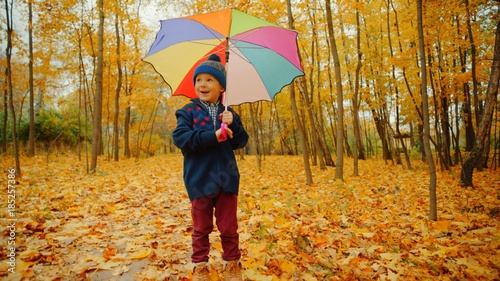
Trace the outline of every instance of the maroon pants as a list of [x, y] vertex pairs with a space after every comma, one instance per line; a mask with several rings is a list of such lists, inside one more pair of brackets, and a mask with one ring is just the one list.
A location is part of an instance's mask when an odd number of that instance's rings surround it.
[[222, 258], [226, 261], [237, 260], [242, 256], [239, 247], [239, 235], [237, 231], [238, 227], [237, 220], [237, 194], [222, 192], [214, 198], [208, 197], [197, 198], [193, 200], [191, 210], [193, 223], [192, 242], [193, 253], [192, 254], [192, 263], [208, 261], [208, 256], [210, 249], [209, 235], [213, 230], [214, 209], [217, 227], [220, 233], [223, 252]]

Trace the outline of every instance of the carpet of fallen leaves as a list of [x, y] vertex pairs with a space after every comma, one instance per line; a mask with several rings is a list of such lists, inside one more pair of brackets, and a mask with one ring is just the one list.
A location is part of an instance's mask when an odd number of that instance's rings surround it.
[[[425, 164], [413, 161], [413, 171], [381, 160], [359, 161], [360, 176], [352, 176], [352, 158], [345, 161], [344, 182], [334, 180], [335, 168], [323, 170], [313, 166], [314, 185], [306, 186], [301, 156], [269, 156], [264, 158], [259, 173], [255, 156], [247, 156], [239, 162], [242, 183], [239, 199], [240, 239], [243, 252], [244, 278], [250, 280], [500, 280], [500, 172], [488, 170], [474, 173], [475, 189], [461, 187], [458, 183], [460, 168], [438, 173], [438, 221], [428, 221], [429, 176]], [[9, 229], [2, 228], [0, 240], [0, 280], [191, 280], [190, 233], [191, 229], [190, 206], [182, 181], [182, 155], [157, 156], [146, 159], [124, 159], [116, 162], [99, 159], [99, 170], [93, 175], [86, 174], [86, 161], [69, 154], [53, 154], [48, 157], [23, 158], [23, 176], [17, 184], [16, 213], [16, 273], [8, 273]], [[211, 234], [211, 279], [216, 280], [222, 276], [221, 244], [217, 232]], [[7, 189], [4, 183], [4, 195], [0, 204], [2, 221], [7, 221]], [[4, 156], [0, 161], [5, 168], [2, 183], [7, 181], [7, 168], [13, 163]]]

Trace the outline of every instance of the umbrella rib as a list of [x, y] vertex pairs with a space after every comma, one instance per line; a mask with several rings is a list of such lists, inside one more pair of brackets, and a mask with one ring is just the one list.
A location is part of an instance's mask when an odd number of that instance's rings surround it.
[[[223, 41], [215, 32], [214, 34], [214, 30], [208, 27], [207, 25], [203, 24], [202, 25], [208, 32], [212, 34], [214, 38], [219, 39], [219, 42], [222, 43]], [[225, 37], [224, 39], [226, 39]]]
[[[235, 47], [235, 44], [242, 41], [243, 40], [256, 32], [262, 28], [260, 27], [256, 27], [258, 28], [255, 28], [249, 32], [244, 36], [237, 40], [236, 40], [229, 38], [230, 39], [234, 41], [234, 43], [230, 41], [227, 43], [230, 44], [229, 49], [230, 47], [230, 50], [232, 45], [234, 49], [270, 49], [268, 48], [263, 46], [259, 47], [258, 46], [252, 47]], [[237, 53], [234, 53], [237, 55], [246, 62], [251, 63], [246, 57], [243, 57]]]
[[256, 27], [258, 28], [255, 28], [249, 31], [252, 31], [250, 32], [243, 37], [236, 41], [237, 42], [243, 41], [242, 40], [256, 32], [260, 29], [262, 28], [260, 27]]
[[194, 44], [204, 45], [211, 46], [217, 46], [220, 44], [212, 44], [201, 42], [191, 42]]
[[[251, 62], [245, 57], [241, 55], [239, 54], [241, 53], [235, 52], [233, 51], [233, 54], [236, 55], [246, 62], [251, 64]], [[234, 50], [240, 49], [242, 48], [235, 47], [234, 44], [230, 43], [232, 44], [229, 44], [234, 46], [232, 50]], [[231, 46], [229, 48], [231, 51]]]

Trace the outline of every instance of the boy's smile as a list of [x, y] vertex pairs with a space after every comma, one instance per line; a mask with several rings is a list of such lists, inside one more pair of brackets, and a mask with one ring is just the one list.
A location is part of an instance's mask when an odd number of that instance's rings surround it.
[[196, 93], [200, 99], [205, 102], [212, 103], [216, 102], [224, 91], [224, 89], [220, 83], [215, 77], [210, 74], [205, 73], [201, 73], [196, 77], [195, 84], [195, 89]]

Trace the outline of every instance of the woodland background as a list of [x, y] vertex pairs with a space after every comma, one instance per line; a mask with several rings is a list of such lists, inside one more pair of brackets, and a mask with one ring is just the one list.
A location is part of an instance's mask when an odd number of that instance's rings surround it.
[[[272, 1], [191, 1], [117, 1], [104, 2], [102, 89], [102, 110], [96, 114], [94, 99], [96, 92], [98, 24], [99, 20], [95, 1], [61, 1], [54, 3], [43, 1], [8, 1], [9, 18], [2, 14], [2, 45], [11, 45], [10, 55], [1, 57], [2, 76], [6, 74], [7, 56], [11, 63], [12, 109], [9, 104], [9, 79], [2, 77], [4, 102], [0, 104], [1, 150], [6, 154], [13, 145], [13, 132], [22, 152], [29, 156], [37, 153], [69, 149], [84, 158], [89, 152], [95, 117], [99, 114], [102, 125], [98, 153], [108, 158], [137, 157], [174, 152], [170, 134], [176, 123], [173, 112], [187, 101], [182, 97], [170, 98], [170, 89], [150, 65], [141, 61], [159, 29], [159, 19], [211, 11], [231, 6], [287, 28], [288, 22], [285, 3]], [[360, 159], [373, 157], [402, 162], [401, 156], [410, 149], [422, 150], [423, 113], [420, 92], [421, 83], [418, 47], [416, 8], [412, 1], [381, 0], [367, 1], [338, 1], [331, 2], [332, 22], [342, 76], [343, 113], [344, 154], [352, 157], [354, 150]], [[485, 94], [492, 63], [496, 26], [498, 19], [498, 3], [490, 0], [434, 0], [423, 3], [427, 70], [430, 136], [437, 162], [442, 169], [461, 164], [467, 151], [471, 151], [485, 104]], [[252, 137], [250, 152], [258, 155], [275, 154], [301, 154], [305, 149], [313, 164], [334, 165], [329, 155], [335, 154], [338, 123], [338, 111], [331, 43], [327, 30], [325, 3], [318, 1], [291, 2], [294, 27], [299, 33], [299, 47], [306, 75], [294, 84], [299, 90], [296, 103], [300, 110], [299, 120], [294, 120], [290, 107], [289, 87], [285, 87], [275, 101], [247, 104], [237, 107]], [[482, 166], [499, 164], [498, 107], [495, 107], [494, 121], [485, 133], [489, 141]], [[301, 145], [297, 127], [305, 128], [305, 147]], [[6, 29], [7, 18], [13, 22], [12, 29]], [[11, 42], [6, 41], [10, 30]]]
[[[285, 87], [273, 102], [261, 102], [236, 106], [251, 137], [248, 148], [238, 152], [241, 159], [256, 156], [249, 168], [261, 174], [271, 167], [282, 167], [290, 159], [280, 158], [271, 166], [266, 162], [273, 157], [302, 156], [302, 167], [292, 173], [299, 186], [334, 185], [331, 166], [347, 174], [339, 177], [347, 182], [351, 175], [366, 175], [377, 167], [387, 171], [396, 169], [410, 173], [425, 163], [426, 156], [423, 148], [424, 108], [420, 93], [422, 88], [422, 60], [426, 67], [429, 137], [440, 180], [455, 188], [452, 194], [463, 194], [459, 185], [461, 165], [473, 149], [477, 136], [484, 137], [486, 144], [476, 168], [487, 181], [475, 180], [478, 189], [488, 187], [487, 193], [476, 192], [488, 200], [476, 213], [486, 216], [489, 221], [462, 226], [461, 233], [479, 229], [498, 230], [496, 193], [498, 189], [497, 167], [500, 163], [500, 151], [497, 90], [491, 100], [487, 98], [487, 89], [492, 70], [499, 11], [498, 0], [424, 0], [422, 15], [425, 57], [419, 51], [417, 4], [406, 0], [374, 0], [292, 1], [289, 16], [286, 1], [164, 1], [142, 0], [91, 1], [67, 0], [54, 2], [30, 0], [7, 0], [1, 5], [6, 13], [0, 13], [0, 42], [6, 51], [0, 58], [2, 97], [0, 105], [0, 147], [3, 171], [15, 165], [20, 184], [42, 189], [36, 176], [44, 174], [33, 166], [58, 164], [69, 173], [63, 163], [75, 162], [84, 175], [77, 180], [111, 172], [110, 162], [121, 169], [133, 163], [160, 162], [168, 156], [181, 157], [172, 143], [171, 132], [176, 125], [174, 111], [188, 101], [183, 97], [171, 97], [170, 89], [150, 65], [141, 61], [152, 43], [159, 28], [157, 20], [233, 7], [285, 27], [293, 21], [293, 28], [299, 32], [298, 44], [305, 76], [296, 79], [292, 87]], [[478, 129], [484, 110], [493, 105], [492, 121], [484, 131]], [[487, 236], [489, 257], [498, 257], [498, 236]], [[470, 205], [464, 204], [454, 210], [462, 215], [467, 214]], [[476, 276], [489, 276], [499, 268], [488, 264], [489, 273]], [[447, 236], [449, 225], [438, 225]], [[339, 78], [335, 74], [336, 62], [341, 70]], [[294, 106], [298, 106], [298, 117], [291, 113]], [[337, 89], [342, 86], [340, 105]], [[349, 257], [360, 258], [360, 251]], [[293, 229], [295, 240], [300, 230]], [[101, 37], [103, 50], [98, 50]], [[269, 268], [269, 259], [262, 265]], [[103, 103], [96, 107], [96, 99]], [[443, 180], [443, 174], [452, 176]], [[321, 241], [312, 248], [323, 245]]]

